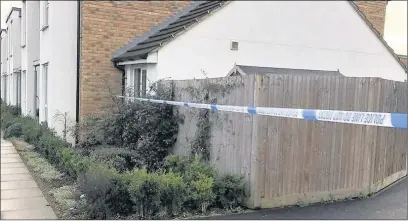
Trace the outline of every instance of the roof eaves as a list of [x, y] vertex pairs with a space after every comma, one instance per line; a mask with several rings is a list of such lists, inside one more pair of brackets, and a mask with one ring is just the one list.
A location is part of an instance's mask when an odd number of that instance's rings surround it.
[[21, 16], [21, 8], [16, 7], [12, 7], [7, 18], [5, 23], [7, 23], [13, 11], [18, 11], [19, 12], [19, 16]]
[[122, 47], [117, 50], [113, 53], [113, 60], [114, 60], [124, 54], [130, 49], [136, 46], [141, 42], [146, 40], [151, 36], [178, 19], [182, 16], [186, 14], [191, 10], [206, 1], [196, 1], [185, 7], [182, 11], [176, 13], [169, 17], [163, 22], [153, 26], [150, 30], [144, 33], [143, 35], [135, 37]]
[[353, 1], [348, 1], [360, 16], [366, 23], [377, 37], [383, 44], [391, 54], [397, 61], [405, 71], [406, 74], [408, 74], [408, 71], [406, 67], [402, 62], [394, 51], [387, 43], [377, 30], [373, 25], [366, 17], [358, 7]]

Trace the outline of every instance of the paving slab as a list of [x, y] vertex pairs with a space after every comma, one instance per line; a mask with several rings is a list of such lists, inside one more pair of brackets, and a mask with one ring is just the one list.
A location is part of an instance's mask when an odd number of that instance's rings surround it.
[[0, 153], [3, 157], [3, 154], [18, 154], [16, 150], [2, 150]]
[[3, 219], [39, 219], [37, 220], [44, 219], [57, 219], [55, 214], [51, 208], [49, 207], [44, 207], [46, 208], [36, 209], [30, 209], [22, 210], [10, 211], [2, 212], [1, 217]]
[[33, 188], [38, 187], [34, 180], [25, 180], [21, 181], [9, 181], [1, 182], [1, 190], [7, 190], [18, 189], [22, 189]]
[[16, 199], [23, 198], [38, 197], [43, 196], [42, 192], [41, 191], [37, 186], [36, 188], [18, 189], [13, 189], [1, 190], [1, 199]]
[[23, 174], [1, 174], [1, 180], [2, 182], [7, 181], [13, 181], [28, 180], [32, 180], [32, 178], [31, 174], [27, 173]]
[[16, 162], [18, 163], [1, 163], [1, 168], [26, 168], [25, 164], [21, 162]]
[[18, 153], [1, 153], [1, 159], [6, 158], [13, 158], [20, 157]]
[[21, 158], [1, 158], [1, 162], [4, 163], [11, 163], [22, 162]]
[[[13, 174], [24, 174], [29, 173], [28, 169], [26, 168], [1, 168], [1, 173], [2, 175]], [[14, 162], [9, 162], [12, 163], [16, 163]]]
[[17, 210], [32, 209], [43, 208], [49, 206], [48, 201], [47, 203], [46, 199], [42, 196], [38, 197], [25, 198], [15, 199], [2, 199], [1, 202], [1, 212]]

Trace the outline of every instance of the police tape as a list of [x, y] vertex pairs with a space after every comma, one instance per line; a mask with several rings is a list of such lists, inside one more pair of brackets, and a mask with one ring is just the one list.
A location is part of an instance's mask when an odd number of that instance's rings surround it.
[[392, 113], [370, 112], [351, 111], [333, 110], [304, 109], [282, 108], [257, 107], [245, 106], [218, 105], [214, 104], [208, 104], [184, 102], [162, 100], [158, 100], [143, 98], [128, 97], [122, 96], [116, 96], [121, 98], [134, 99], [140, 101], [179, 106], [204, 109], [209, 109], [215, 111], [223, 111], [241, 113], [289, 118], [309, 120], [354, 124], [398, 128], [407, 129], [407, 119], [408, 121], [407, 113]]

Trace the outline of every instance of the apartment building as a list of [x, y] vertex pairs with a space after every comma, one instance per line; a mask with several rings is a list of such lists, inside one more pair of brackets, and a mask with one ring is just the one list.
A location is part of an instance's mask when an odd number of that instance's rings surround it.
[[20, 38], [21, 12], [20, 8], [13, 7], [10, 12], [6, 20], [6, 29], [1, 30], [1, 45], [2, 49], [1, 54], [1, 69], [2, 91], [1, 95], [3, 100], [7, 103], [13, 105], [21, 105], [22, 98], [21, 89], [21, 57], [20, 42], [15, 40]]
[[[1, 62], [1, 98], [9, 104], [20, 106], [23, 114], [38, 118], [39, 122], [45, 122], [61, 135], [64, 129], [62, 119], [57, 116], [65, 113], [68, 126], [72, 126], [84, 116], [94, 113], [100, 113], [103, 105], [107, 103], [107, 94], [112, 92], [121, 95], [122, 72], [114, 66], [111, 60], [111, 56], [116, 49], [125, 44], [135, 35], [141, 35], [154, 25], [161, 22], [190, 3], [185, 1], [153, 1], [149, 2], [141, 1], [22, 1], [22, 8], [13, 8], [7, 21], [7, 29], [1, 31]], [[13, 51], [8, 50], [9, 43], [13, 45]], [[70, 142], [74, 142], [74, 137], [67, 137]]]

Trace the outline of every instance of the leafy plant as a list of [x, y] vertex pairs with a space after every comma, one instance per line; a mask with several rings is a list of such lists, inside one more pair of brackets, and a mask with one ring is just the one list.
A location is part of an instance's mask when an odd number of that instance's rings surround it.
[[241, 177], [235, 175], [227, 174], [216, 179], [214, 186], [214, 192], [216, 195], [216, 206], [220, 208], [224, 208], [231, 209], [244, 205], [247, 196], [245, 190], [245, 185], [242, 175]]

